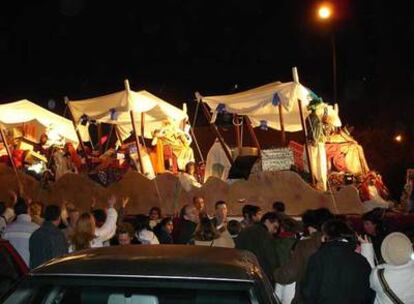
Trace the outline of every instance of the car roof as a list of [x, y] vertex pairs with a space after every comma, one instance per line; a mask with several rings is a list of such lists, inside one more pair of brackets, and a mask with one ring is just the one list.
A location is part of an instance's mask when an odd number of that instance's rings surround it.
[[79, 251], [52, 260], [31, 271], [30, 276], [77, 276], [110, 277], [127, 277], [144, 278], [187, 279], [237, 281], [251, 281], [263, 277], [263, 273], [254, 255], [249, 252], [235, 249], [185, 245], [128, 245], [126, 246], [113, 246]]

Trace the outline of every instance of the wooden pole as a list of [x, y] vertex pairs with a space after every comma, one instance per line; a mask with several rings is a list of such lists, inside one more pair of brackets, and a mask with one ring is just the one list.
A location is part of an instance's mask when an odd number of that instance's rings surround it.
[[302, 101], [299, 99], [298, 98], [299, 111], [302, 128], [304, 136], [304, 139], [305, 151], [308, 163], [309, 172], [311, 176], [312, 180], [312, 186], [316, 185], [315, 184], [315, 178], [314, 178], [312, 166], [309, 152], [308, 141], [308, 136], [306, 127], [304, 119], [302, 105]]
[[204, 114], [206, 118], [209, 123], [211, 129], [216, 135], [231, 165], [233, 165], [234, 162], [230, 152], [227, 147], [226, 148], [225, 142], [215, 123], [211, 122], [211, 115], [207, 107], [204, 102], [200, 101], [203, 111]]
[[286, 136], [284, 124], [283, 109], [283, 107], [281, 103], [280, 102], [278, 106], [279, 114], [280, 129], [281, 133], [281, 143], [284, 148], [286, 145]]
[[117, 139], [120, 143], [122, 146], [123, 142], [122, 138], [121, 136], [117, 125], [115, 125], [114, 128], [115, 128], [115, 132]]
[[84, 153], [87, 169], [89, 170], [92, 168], [90, 160], [87, 154], [87, 152], [83, 142], [77, 125], [75, 121], [69, 101], [68, 97], [65, 97], [65, 102], [68, 106], [70, 117], [72, 121], [75, 131], [79, 141], [79, 145], [80, 145], [82, 150]]
[[0, 134], [7, 153], [11, 163], [13, 170], [15, 174], [18, 186], [18, 190], [20, 195], [23, 195], [24, 191], [24, 188], [17, 171], [16, 165], [13, 159], [12, 154], [10, 150], [6, 136], [2, 126], [0, 123]]
[[4, 145], [8, 156], [10, 160], [12, 167], [17, 177], [17, 169], [15, 164], [10, 150], [9, 147], [7, 139], [3, 129], [3, 127], [4, 126], [0, 125], [0, 134]]
[[190, 131], [190, 134], [192, 138], [197, 150], [200, 157], [201, 162], [204, 163], [205, 163], [204, 156], [203, 158], [202, 152], [199, 145], [196, 137], [192, 127], [191, 126], [189, 133]]
[[238, 117], [238, 115], [237, 114], [233, 114], [233, 122], [235, 134], [236, 139], [236, 143], [238, 150], [239, 155], [241, 152], [242, 145], [241, 142], [241, 133], [240, 126], [237, 121]]
[[247, 127], [251, 137], [254, 143], [254, 144], [258, 150], [259, 154], [261, 153], [261, 147], [257, 137], [253, 128], [252, 125], [250, 118], [248, 116], [244, 116], [244, 118], [246, 122]]
[[103, 133], [102, 132], [102, 125], [99, 121], [97, 125], [98, 137], [98, 149], [100, 154], [104, 153], [103, 152], [103, 144], [101, 142]]
[[[130, 116], [136, 144], [138, 157], [139, 159], [140, 166], [140, 170], [142, 174], [145, 174], [144, 169], [140, 146], [138, 135], [136, 128], [135, 118], [134, 111], [132, 110], [130, 110]], [[127, 99], [129, 96], [130, 89], [129, 82], [127, 79], [124, 82], [125, 88], [127, 95]]]
[[143, 111], [141, 114], [141, 134], [142, 140], [144, 140], [145, 134], [145, 114]]

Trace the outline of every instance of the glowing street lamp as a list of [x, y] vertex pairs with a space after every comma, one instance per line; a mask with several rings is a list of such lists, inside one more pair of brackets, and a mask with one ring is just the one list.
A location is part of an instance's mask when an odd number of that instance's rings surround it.
[[[332, 29], [331, 32], [331, 36], [332, 58], [332, 63], [333, 97], [333, 103], [337, 102], [337, 84], [336, 73], [337, 75], [336, 68], [336, 50], [335, 35], [334, 31], [333, 24], [331, 24]], [[328, 3], [321, 3], [317, 9], [317, 15], [319, 20], [329, 22], [327, 21], [333, 19], [334, 12], [334, 8], [332, 4]]]
[[402, 142], [403, 138], [401, 134], [399, 134], [395, 136], [394, 140], [399, 143]]
[[329, 6], [323, 5], [319, 7], [318, 11], [318, 15], [320, 19], [329, 19], [331, 17], [332, 13], [331, 8]]

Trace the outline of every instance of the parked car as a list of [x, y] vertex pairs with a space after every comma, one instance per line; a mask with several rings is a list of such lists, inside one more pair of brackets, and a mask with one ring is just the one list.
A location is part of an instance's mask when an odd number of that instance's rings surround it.
[[11, 244], [6, 240], [0, 239], [0, 297], [5, 293], [17, 282], [25, 275], [28, 273], [28, 267], [20, 256]]
[[65, 303], [112, 304], [128, 303], [135, 304], [180, 304], [193, 303], [236, 304], [279, 303], [275, 297], [271, 286], [255, 257], [250, 252], [233, 249], [178, 245], [132, 245], [130, 246], [117, 246], [79, 251], [50, 261], [30, 272], [28, 276], [2, 299], [1, 303], [13, 304], [40, 303], [67, 304]]

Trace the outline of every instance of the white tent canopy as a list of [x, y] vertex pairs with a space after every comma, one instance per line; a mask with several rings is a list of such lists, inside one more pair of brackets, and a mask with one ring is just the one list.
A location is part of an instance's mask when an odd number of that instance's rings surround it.
[[[144, 123], [145, 125], [145, 132], [144, 136], [148, 138], [152, 137], [151, 132], [156, 129], [160, 129], [164, 120], [170, 120], [179, 127], [182, 121], [188, 118], [187, 113], [152, 94], [144, 90], [136, 92], [124, 90], [116, 93], [88, 99], [75, 101], [70, 101], [68, 103], [76, 123], [79, 124], [82, 116], [86, 115], [90, 120], [94, 120], [98, 122], [118, 125], [119, 130], [123, 139], [127, 138], [131, 134], [132, 128], [130, 114], [131, 110], [136, 113], [145, 113]], [[141, 115], [135, 115], [135, 119], [137, 130], [140, 130], [141, 119]], [[112, 114], [115, 112], [116, 119]]]
[[234, 113], [241, 115], [247, 115], [250, 119], [254, 127], [259, 127], [263, 121], [270, 128], [280, 130], [279, 111], [278, 104], [281, 103], [283, 110], [284, 129], [289, 132], [294, 132], [302, 130], [298, 102], [299, 98], [302, 102], [303, 112], [305, 119], [308, 112], [306, 108], [309, 103], [311, 91], [297, 82], [290, 82], [284, 83], [278, 82], [274, 82], [269, 84], [243, 92], [228, 95], [214, 96], [199, 96], [203, 102], [207, 103], [213, 112], [217, 112], [224, 108], [227, 112]]
[[[64, 137], [66, 141], [67, 141], [77, 144], [79, 143], [72, 121], [56, 114], [41, 107], [28, 100], [22, 100], [0, 105], [0, 123], [7, 128], [17, 127], [27, 123], [34, 124], [36, 128], [35, 140], [39, 139], [40, 135], [51, 129], [56, 133]], [[88, 131], [86, 127], [82, 126], [79, 129], [83, 141], [89, 141], [89, 136]]]

